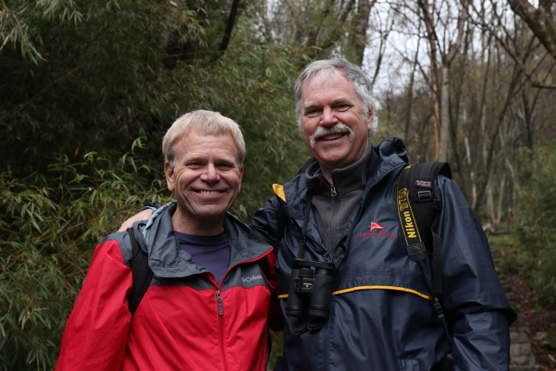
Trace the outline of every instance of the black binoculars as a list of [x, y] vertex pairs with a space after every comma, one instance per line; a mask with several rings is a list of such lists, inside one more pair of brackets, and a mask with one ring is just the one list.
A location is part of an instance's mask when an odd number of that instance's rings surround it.
[[308, 261], [297, 258], [293, 260], [293, 269], [290, 277], [288, 297], [286, 308], [286, 315], [294, 317], [304, 317], [307, 315], [312, 318], [323, 319], [328, 318], [329, 313], [332, 288], [332, 283], [335, 271], [335, 264], [327, 262], [318, 262]]

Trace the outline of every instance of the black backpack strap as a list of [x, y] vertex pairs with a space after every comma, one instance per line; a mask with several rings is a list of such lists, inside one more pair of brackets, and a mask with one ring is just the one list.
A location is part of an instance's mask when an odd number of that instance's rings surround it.
[[261, 270], [265, 276], [266, 278], [270, 277], [270, 264], [268, 260], [269, 259], [265, 257], [265, 258], [260, 260], [259, 263]]
[[425, 163], [416, 163], [404, 171], [409, 171], [407, 178], [408, 183], [409, 199], [414, 215], [419, 233], [424, 244], [428, 252], [432, 253], [433, 261], [433, 291], [436, 297], [442, 294], [441, 266], [442, 262], [442, 250], [440, 244], [440, 238], [432, 229], [436, 221], [438, 213], [441, 209], [441, 201], [434, 194], [434, 184], [439, 173], [451, 178], [451, 170], [449, 164], [445, 162], [427, 162]]
[[132, 288], [128, 298], [129, 309], [132, 315], [134, 314], [144, 294], [148, 288], [152, 279], [153, 273], [148, 264], [148, 255], [141, 247], [139, 242], [135, 237], [133, 228], [129, 228], [127, 231], [131, 240], [132, 248], [132, 255], [130, 263], [130, 267], [132, 271]]
[[[437, 299], [442, 293], [442, 251], [440, 237], [431, 230], [436, 221], [437, 214], [441, 208], [441, 201], [434, 196], [434, 183], [439, 173], [451, 178], [451, 169], [447, 163], [439, 162], [429, 162], [405, 166], [399, 177], [397, 201], [399, 218], [407, 248], [408, 256], [419, 264], [426, 286], [430, 293], [429, 298], [438, 316], [442, 323], [447, 336], [451, 340], [442, 307]], [[423, 262], [428, 253], [432, 254], [432, 284], [429, 279]]]
[[441, 208], [441, 201], [434, 196], [434, 185], [437, 175], [441, 173], [451, 178], [451, 171], [448, 163], [440, 162], [427, 162], [425, 163], [418, 163], [408, 166], [404, 169], [404, 173], [406, 173], [407, 185], [404, 186], [408, 188], [409, 194], [409, 198], [418, 226], [421, 237], [430, 252], [432, 245], [432, 233], [431, 229], [436, 219], [437, 213]]

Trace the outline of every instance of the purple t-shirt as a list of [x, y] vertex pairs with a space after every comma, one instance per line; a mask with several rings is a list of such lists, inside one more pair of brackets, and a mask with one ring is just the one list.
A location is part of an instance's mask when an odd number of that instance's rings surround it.
[[204, 268], [215, 276], [216, 281], [219, 285], [229, 267], [230, 261], [230, 251], [228, 238], [226, 232], [213, 236], [199, 236], [181, 233], [174, 231], [175, 236], [178, 240], [180, 249], [184, 250], [192, 256], [192, 260], [199, 266]]

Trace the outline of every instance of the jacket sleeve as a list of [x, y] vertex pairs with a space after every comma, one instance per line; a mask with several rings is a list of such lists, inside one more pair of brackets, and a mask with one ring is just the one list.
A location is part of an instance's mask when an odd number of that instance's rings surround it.
[[443, 179], [439, 186], [442, 197], [442, 209], [439, 218], [438, 232], [442, 240], [443, 260], [443, 302], [449, 327], [453, 336], [454, 370], [508, 370], [510, 344], [509, 327], [516, 317], [507, 300], [504, 291], [496, 273], [488, 241], [478, 220], [458, 186], [450, 180]]
[[120, 247], [117, 241], [109, 239], [98, 245], [95, 251], [81, 290], [66, 325], [62, 340], [60, 354], [56, 367], [57, 371], [72, 370], [121, 370], [131, 317], [128, 307], [127, 295], [132, 285], [132, 276], [130, 268], [125, 265]]

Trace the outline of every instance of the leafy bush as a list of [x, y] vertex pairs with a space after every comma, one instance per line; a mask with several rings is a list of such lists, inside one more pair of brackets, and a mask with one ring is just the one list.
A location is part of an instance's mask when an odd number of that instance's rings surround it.
[[540, 149], [535, 162], [532, 166], [532, 173], [529, 186], [522, 189], [519, 195], [516, 211], [516, 225], [515, 232], [519, 241], [519, 247], [522, 251], [523, 260], [520, 274], [529, 279], [540, 304], [544, 306], [552, 306], [556, 304], [556, 279], [553, 268], [556, 263], [556, 243], [553, 238], [556, 233], [556, 199], [554, 195], [556, 191], [556, 143]]
[[89, 153], [81, 164], [71, 164], [62, 156], [57, 163], [50, 166], [50, 187], [38, 187], [29, 179], [13, 179], [5, 174], [0, 174], [0, 233], [1, 237], [0, 266], [0, 370], [21, 370], [26, 369], [49, 370], [54, 367], [65, 322], [80, 288], [95, 245], [106, 235], [116, 230], [122, 221], [134, 213], [143, 201], [138, 195], [149, 195], [149, 199], [164, 202], [166, 187], [160, 181], [149, 184], [141, 184], [141, 173], [150, 173], [156, 170], [136, 166], [132, 155], [126, 153], [112, 169], [109, 162]]

